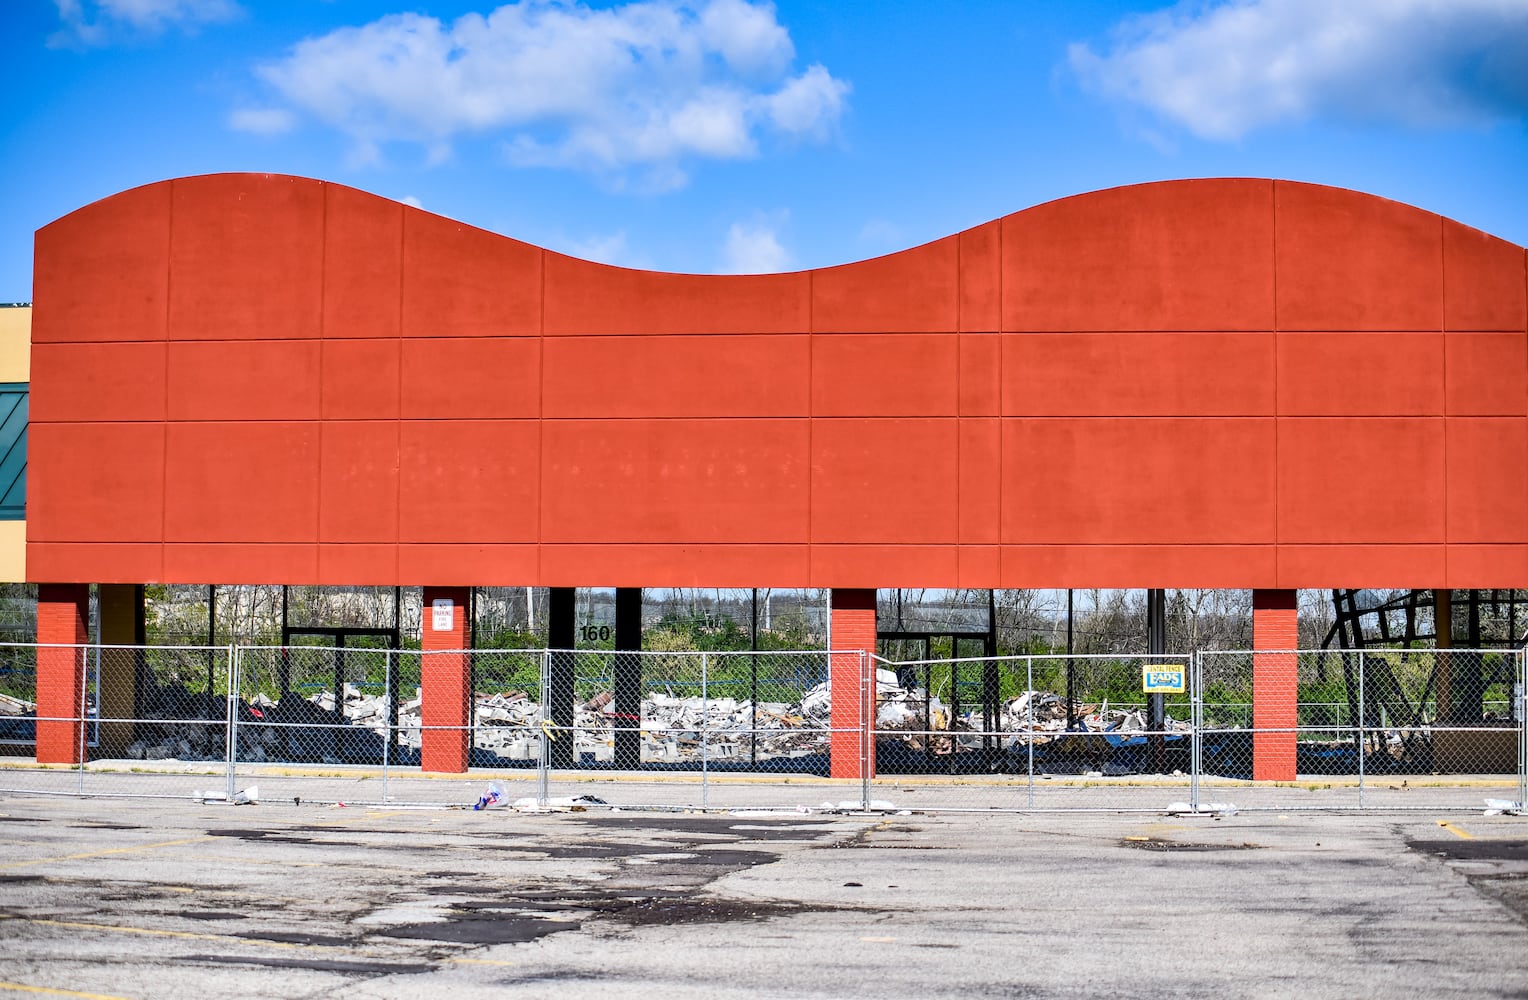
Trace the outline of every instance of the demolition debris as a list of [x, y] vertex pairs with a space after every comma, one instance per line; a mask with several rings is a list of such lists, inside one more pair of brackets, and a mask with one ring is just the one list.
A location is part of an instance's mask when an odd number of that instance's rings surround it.
[[[807, 689], [798, 702], [750, 701], [649, 691], [636, 718], [618, 711], [611, 690], [598, 690], [574, 706], [571, 733], [555, 728], [539, 700], [523, 690], [476, 694], [474, 698], [472, 766], [535, 766], [547, 740], [571, 739], [575, 761], [581, 767], [736, 768], [825, 772], [832, 735], [832, 693], [826, 680]], [[227, 698], [192, 692], [178, 683], [154, 689], [146, 719], [131, 723], [131, 738], [101, 744], [101, 755], [143, 760], [216, 761], [226, 760], [229, 713], [236, 719], [236, 760], [254, 763], [371, 763], [419, 764], [423, 725], [421, 692], [397, 703], [395, 719], [389, 698], [350, 683], [306, 697], [291, 690], [274, 699], [264, 693], [229, 705]], [[950, 771], [1024, 771], [1030, 764], [1057, 773], [1133, 774], [1153, 763], [1145, 753], [1150, 735], [1143, 712], [1092, 704], [1073, 705], [1071, 729], [1065, 700], [1050, 692], [1026, 691], [1002, 701], [998, 718], [987, 720], [980, 709], [957, 710], [921, 687], [904, 687], [893, 670], [876, 673], [877, 766], [885, 772]], [[617, 732], [636, 723], [640, 761], [617, 760]], [[1187, 739], [1188, 723], [1170, 719], [1155, 738], [1180, 749]], [[35, 716], [35, 706], [18, 698], [0, 698], [0, 715]]]

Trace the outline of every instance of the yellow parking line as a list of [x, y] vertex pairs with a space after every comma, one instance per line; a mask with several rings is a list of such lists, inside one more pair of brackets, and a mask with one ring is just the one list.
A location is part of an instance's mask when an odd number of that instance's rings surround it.
[[0, 981], [0, 991], [18, 992], [84, 998], [88, 1000], [131, 1000], [122, 996], [77, 991]]
[[135, 853], [205, 841], [211, 838], [204, 836], [127, 847], [115, 848], [69, 855], [0, 864], [0, 869], [7, 869], [108, 856], [118, 854]]
[[1475, 839], [1474, 835], [1463, 829], [1458, 827], [1447, 821], [1443, 820], [1436, 821], [1440, 827], [1450, 832], [1463, 839]]
[[[116, 932], [149, 936], [234, 943], [279, 949], [336, 952], [374, 956], [374, 953], [359, 951], [351, 946], [310, 944], [267, 940], [235, 935], [225, 935], [197, 932], [174, 931], [75, 921], [67, 921], [0, 914], [0, 920], [13, 920], [68, 929]], [[442, 956], [433, 960], [444, 963], [509, 967], [519, 964], [509, 961], [449, 956]], [[57, 992], [75, 996], [94, 997], [95, 994], [76, 994], [39, 987], [28, 987], [15, 984], [0, 983], [0, 987], [41, 992]], [[126, 1000], [126, 998], [107, 998], [107, 1000]]]
[[13, 919], [44, 926], [95, 931], [115, 932], [119, 933], [227, 943], [231, 942], [280, 949], [300, 949], [326, 951], [355, 951], [348, 947], [265, 940], [240, 936], [166, 930], [97, 923], [25, 917], [0, 914], [0, 920]]

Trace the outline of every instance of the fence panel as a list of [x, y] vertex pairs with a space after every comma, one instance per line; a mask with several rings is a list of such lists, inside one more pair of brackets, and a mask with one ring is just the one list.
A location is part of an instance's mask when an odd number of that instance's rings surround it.
[[[1270, 651], [1199, 654], [1203, 697], [1201, 795], [1229, 797], [1239, 809], [1353, 808], [1406, 809], [1483, 808], [1486, 797], [1515, 798], [1520, 779], [1518, 746], [1522, 739], [1522, 725], [1512, 714], [1513, 687], [1522, 671], [1523, 655], [1518, 651], [1430, 650]], [[1278, 676], [1293, 658], [1297, 681], [1294, 692], [1282, 688]], [[1265, 672], [1260, 693], [1254, 679], [1261, 667]]]
[[877, 798], [892, 794], [926, 808], [1022, 809], [1158, 809], [1189, 792], [1191, 708], [1187, 691], [1162, 696], [1164, 717], [1153, 726], [1150, 702], [1142, 690], [1145, 667], [1174, 667], [1187, 686], [1189, 658], [1178, 656], [1104, 656], [977, 658], [880, 664], [876, 718]]
[[[1122, 809], [1154, 811], [1191, 798], [1192, 744], [1191, 657], [1179, 654], [1116, 654], [1032, 658], [1028, 718], [1014, 717], [1024, 741], [1034, 746], [1035, 809]], [[1148, 679], [1162, 687], [1160, 693], [1146, 694]]]
[[[0, 792], [79, 795], [83, 786], [83, 769], [68, 762], [82, 759], [88, 737], [86, 729], [90, 716], [84, 693], [85, 649], [78, 647], [0, 643], [0, 660], [5, 666], [0, 678], [0, 690], [4, 695], [4, 720], [0, 727], [7, 755], [0, 764]], [[63, 660], [70, 680], [60, 685], [39, 684], [39, 666], [47, 666], [50, 676]], [[52, 752], [46, 754], [65, 763], [39, 765], [34, 757], [20, 755], [32, 753], [40, 732]]]
[[471, 653], [473, 738], [469, 763], [473, 767], [508, 771], [506, 777], [518, 782], [524, 778], [523, 772], [537, 768], [542, 731], [542, 683], [545, 655], [541, 650], [476, 650]]
[[[831, 704], [827, 652], [626, 652], [581, 650], [548, 652], [547, 665], [548, 796], [557, 800], [589, 795], [611, 804], [673, 808], [817, 806], [862, 791], [830, 778]], [[865, 734], [859, 729], [839, 734], [858, 744]], [[780, 782], [760, 782], [758, 775], [782, 775]]]
[[236, 688], [232, 711], [235, 736], [231, 784], [235, 794], [254, 785], [263, 801], [386, 802], [385, 768], [398, 757], [389, 678], [396, 669], [397, 654], [386, 650], [313, 645], [294, 645], [283, 647], [245, 647], [237, 650]]
[[1365, 789], [1365, 806], [1386, 809], [1483, 808], [1486, 798], [1516, 800], [1520, 789], [1519, 752], [1523, 726], [1513, 711], [1514, 694], [1522, 679], [1523, 655], [1517, 650], [1416, 650], [1364, 651], [1362, 658]]
[[230, 721], [230, 648], [185, 646], [85, 646], [86, 705], [93, 718], [88, 728], [95, 739], [88, 744], [83, 787], [85, 794], [121, 794], [197, 798], [226, 794]]
[[894, 662], [876, 658], [873, 733], [875, 777], [870, 798], [901, 808], [936, 809], [1026, 809], [1032, 796], [1027, 747], [1018, 746], [1016, 727], [1010, 724], [1016, 695], [1029, 687], [1026, 659], [970, 658]]
[[1361, 760], [1359, 753], [1357, 654], [1318, 651], [1215, 651], [1198, 654], [1196, 685], [1200, 694], [1198, 801], [1203, 806], [1229, 804], [1240, 810], [1351, 809], [1361, 805]]
[[[8, 681], [2, 703], [15, 711], [0, 729], [13, 753], [32, 751], [31, 759], [12, 758], [0, 766], [0, 786], [7, 790], [90, 795], [160, 796], [194, 798], [225, 788], [228, 735], [228, 649], [187, 647], [21, 646], [1, 646]], [[38, 687], [38, 666], [50, 680]], [[39, 752], [42, 759], [61, 763], [37, 763]]]

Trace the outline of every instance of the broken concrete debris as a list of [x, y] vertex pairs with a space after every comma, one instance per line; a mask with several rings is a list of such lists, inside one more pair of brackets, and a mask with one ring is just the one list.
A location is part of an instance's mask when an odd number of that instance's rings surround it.
[[[1108, 708], [1106, 704], [1075, 706], [1075, 727], [1068, 731], [1065, 700], [1048, 692], [1027, 691], [1004, 702], [995, 727], [987, 728], [980, 707], [956, 710], [922, 688], [901, 686], [894, 670], [877, 670], [876, 727], [880, 744], [890, 739], [913, 751], [946, 756], [970, 750], [995, 749], [1013, 753], [1054, 743], [1061, 750], [1070, 739], [1081, 757], [1084, 749], [1107, 755], [1115, 748], [1098, 737], [1111, 733], [1116, 741], [1142, 739], [1148, 728], [1143, 712]], [[641, 703], [639, 729], [642, 764], [690, 765], [803, 758], [829, 751], [833, 703], [829, 684], [824, 681], [808, 689], [798, 702], [764, 702], [651, 692]], [[537, 758], [543, 722], [540, 705], [522, 692], [476, 696], [477, 745], [513, 760]], [[573, 745], [580, 763], [613, 764], [618, 714], [611, 691], [600, 691], [575, 707]], [[1166, 733], [1187, 734], [1189, 723], [1168, 719]]]
[[[903, 686], [894, 670], [876, 671], [877, 753], [889, 767], [899, 750], [907, 760], [979, 756], [969, 751], [1023, 758], [1031, 753], [1074, 757], [1086, 771], [1100, 767], [1121, 742], [1143, 742], [1147, 726], [1143, 712], [1090, 704], [1074, 706], [1071, 730], [1065, 699], [1046, 691], [1025, 691], [1002, 702], [998, 718], [989, 724], [980, 707], [952, 706], [923, 688]], [[637, 724], [641, 765], [680, 767], [735, 766], [756, 761], [825, 760], [831, 743], [832, 691], [826, 680], [807, 689], [798, 702], [750, 701], [652, 691], [643, 699]], [[274, 699], [263, 693], [233, 704], [238, 721], [236, 759], [242, 762], [380, 763], [389, 742], [393, 763], [417, 765], [422, 731], [422, 699], [418, 687], [398, 701], [394, 723], [388, 697], [345, 682], [338, 693], [328, 689], [305, 697], [291, 690]], [[135, 724], [132, 741], [112, 755], [144, 760], [219, 761], [226, 759], [227, 698], [191, 692], [178, 683], [153, 690], [146, 719]], [[473, 698], [474, 766], [533, 766], [541, 754], [543, 737], [568, 738], [553, 726], [538, 699], [525, 691], [478, 692]], [[596, 690], [574, 706], [571, 738], [578, 765], [633, 766], [637, 761], [615, 761], [616, 731], [629, 717], [618, 712], [611, 690]], [[24, 711], [34, 710], [30, 702], [0, 699], [0, 716], [9, 712], [13, 701]], [[1189, 723], [1168, 719], [1167, 734], [1188, 733]]]

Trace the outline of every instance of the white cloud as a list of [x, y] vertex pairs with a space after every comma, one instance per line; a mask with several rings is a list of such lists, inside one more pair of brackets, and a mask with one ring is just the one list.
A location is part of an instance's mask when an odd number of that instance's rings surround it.
[[417, 197], [412, 195], [406, 195], [398, 199], [401, 203], [417, 209], [423, 209], [422, 201]]
[[1512, 0], [1233, 0], [1217, 4], [1189, 3], [1120, 23], [1108, 49], [1101, 53], [1082, 43], [1069, 47], [1069, 63], [1086, 86], [1104, 96], [1139, 105], [1203, 138], [1233, 140], [1259, 127], [1320, 117], [1426, 126], [1474, 125], [1523, 118], [1528, 102], [1528, 1]]
[[814, 64], [801, 75], [788, 81], [775, 93], [764, 98], [764, 102], [773, 124], [784, 132], [821, 139], [826, 137], [841, 115], [850, 85], [832, 77], [822, 65]]
[[289, 110], [277, 108], [249, 109], [236, 110], [229, 115], [229, 126], [237, 130], [249, 132], [259, 135], [277, 135], [288, 131], [295, 125], [295, 117]]
[[583, 239], [555, 240], [552, 245], [564, 252], [581, 259], [628, 268], [650, 268], [650, 259], [629, 246], [625, 230], [606, 235], [593, 235]]
[[49, 40], [54, 44], [106, 45], [125, 34], [154, 35], [173, 27], [191, 31], [200, 25], [230, 20], [242, 13], [239, 5], [231, 0], [54, 0], [63, 28]]
[[787, 270], [791, 267], [792, 259], [790, 254], [779, 241], [772, 226], [760, 223], [751, 224], [734, 223], [729, 228], [723, 247], [723, 273], [744, 274], [773, 273]]
[[437, 160], [455, 137], [467, 134], [503, 135], [505, 156], [516, 165], [573, 167], [603, 175], [619, 187], [627, 170], [640, 170], [642, 186], [661, 188], [683, 185], [687, 160], [752, 158], [767, 135], [829, 137], [844, 111], [849, 87], [818, 64], [792, 76], [793, 46], [772, 5], [741, 0], [641, 0], [598, 10], [572, 0], [520, 0], [484, 14], [470, 13], [449, 23], [416, 13], [397, 14], [300, 42], [284, 57], [256, 70], [288, 106], [348, 135], [359, 148], [372, 151], [392, 142], [420, 144]]
[[729, 65], [742, 73], [783, 74], [795, 52], [787, 31], [776, 20], [773, 5], [766, 3], [755, 5], [744, 0], [714, 0], [703, 7], [699, 14], [700, 30], [706, 46], [720, 53]]

